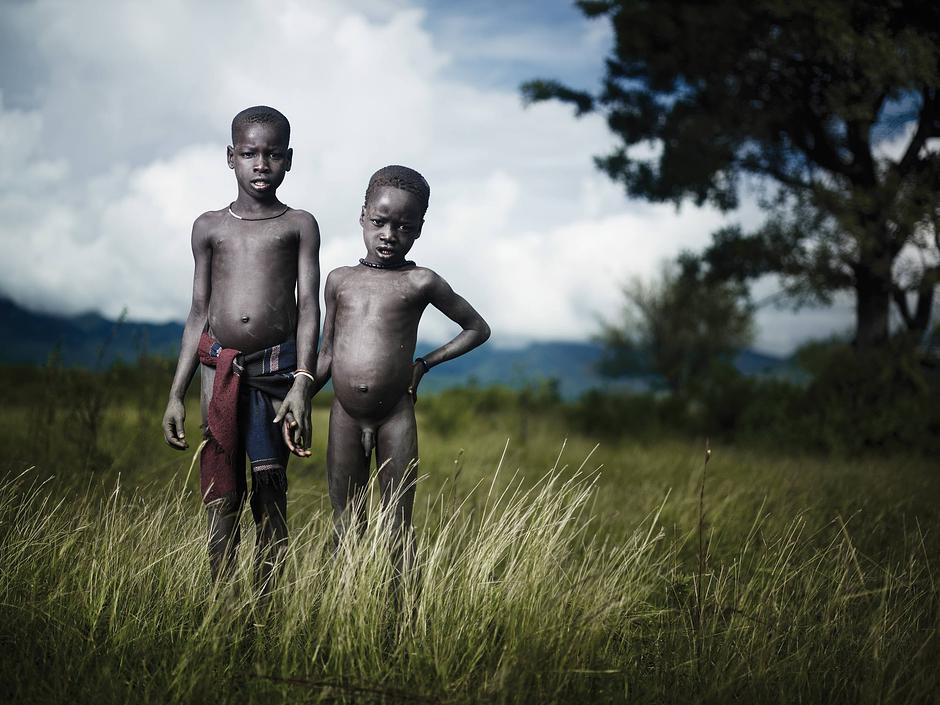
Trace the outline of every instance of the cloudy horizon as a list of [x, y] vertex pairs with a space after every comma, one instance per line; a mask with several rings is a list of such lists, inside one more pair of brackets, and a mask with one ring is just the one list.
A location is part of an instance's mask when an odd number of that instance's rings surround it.
[[[321, 225], [321, 272], [356, 261], [363, 251], [357, 219], [366, 183], [375, 168], [401, 162], [424, 173], [433, 192], [424, 232], [411, 254], [419, 263], [437, 270], [491, 322], [495, 344], [590, 338], [602, 317], [616, 317], [625, 280], [655, 275], [661, 262], [686, 249], [701, 249], [717, 227], [733, 222], [757, 223], [759, 214], [751, 202], [742, 213], [724, 215], [712, 209], [628, 200], [621, 189], [593, 168], [592, 155], [605, 153], [614, 142], [600, 116], [575, 119], [567, 106], [546, 103], [524, 108], [517, 90], [521, 80], [551, 75], [591, 88], [597, 85], [610, 38], [606, 24], [585, 19], [565, 1], [550, 2], [534, 11], [525, 3], [382, 0], [269, 3], [256, 0], [148, 5], [101, 0], [82, 3], [25, 0], [1, 5], [3, 60], [0, 72], [0, 142], [14, 167], [0, 173], [0, 232], [5, 254], [0, 265], [0, 292], [29, 309], [60, 313], [96, 311], [113, 317], [126, 308], [131, 318], [156, 322], [186, 318], [193, 274], [188, 232], [196, 215], [226, 206], [235, 196], [235, 183], [224, 162], [231, 116], [248, 105], [269, 104], [283, 111], [291, 121], [294, 164], [278, 194], [286, 204], [313, 212]], [[785, 354], [807, 339], [844, 331], [853, 323], [849, 301], [833, 307], [799, 312], [761, 308], [755, 348]], [[420, 328], [423, 340], [441, 340], [453, 334], [454, 325], [430, 310]], [[762, 296], [774, 289], [768, 281], [756, 293]]]

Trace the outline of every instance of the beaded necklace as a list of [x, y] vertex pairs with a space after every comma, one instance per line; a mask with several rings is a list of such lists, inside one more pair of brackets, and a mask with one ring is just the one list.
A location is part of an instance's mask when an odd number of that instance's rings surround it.
[[415, 261], [406, 260], [397, 264], [386, 264], [370, 262], [360, 257], [359, 263], [365, 266], [376, 269], [398, 269], [410, 265], [414, 265]]

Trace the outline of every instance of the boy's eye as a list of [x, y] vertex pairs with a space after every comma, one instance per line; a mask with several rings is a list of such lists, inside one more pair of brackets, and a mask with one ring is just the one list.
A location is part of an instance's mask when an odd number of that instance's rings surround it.
[[253, 156], [253, 153], [251, 152], [243, 152], [241, 155], [242, 157], [249, 158]]
[[404, 232], [407, 232], [411, 230], [411, 225], [407, 224], [403, 224], [399, 226], [399, 229]]
[[383, 223], [380, 219], [372, 218], [370, 218], [370, 222], [374, 225], [378, 227], [380, 227]]

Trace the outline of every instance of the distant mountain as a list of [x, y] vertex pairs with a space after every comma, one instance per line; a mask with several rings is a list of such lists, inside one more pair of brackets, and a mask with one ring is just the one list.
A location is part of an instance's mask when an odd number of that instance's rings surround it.
[[0, 337], [3, 341], [0, 351], [0, 363], [44, 363], [57, 345], [64, 365], [94, 367], [99, 364], [108, 365], [119, 359], [130, 362], [137, 359], [143, 351], [154, 355], [176, 357], [182, 332], [182, 325], [178, 323], [155, 324], [126, 321], [118, 323], [94, 313], [89, 313], [76, 316], [66, 316], [30, 312], [7, 299], [0, 298]]
[[[143, 353], [172, 358], [176, 357], [183, 327], [180, 323], [154, 324], [128, 321], [116, 322], [93, 313], [74, 316], [33, 313], [6, 299], [0, 298], [0, 335], [4, 341], [0, 349], [0, 363], [43, 364], [57, 346], [64, 365], [86, 367], [107, 366], [117, 360], [132, 362]], [[532, 342], [519, 348], [502, 348], [486, 345], [435, 369], [422, 381], [422, 390], [431, 391], [472, 383], [481, 385], [502, 384], [517, 388], [549, 379], [557, 379], [559, 391], [564, 398], [573, 398], [591, 388], [649, 389], [656, 382], [652, 375], [638, 375], [617, 380], [601, 377], [595, 369], [602, 352], [601, 347], [593, 342]], [[790, 367], [790, 361], [744, 349], [736, 356], [735, 366], [747, 375], [785, 374]], [[431, 350], [434, 344], [418, 343], [418, 354]]]
[[[533, 342], [519, 348], [502, 348], [486, 345], [432, 370], [422, 381], [422, 387], [429, 391], [471, 383], [483, 385], [501, 384], [517, 388], [551, 379], [557, 380], [559, 393], [566, 398], [574, 398], [590, 388], [616, 388], [646, 390], [656, 381], [652, 376], [641, 375], [615, 380], [600, 376], [595, 369], [603, 351], [599, 345], [587, 342], [550, 341], [546, 342]], [[419, 343], [419, 351], [430, 350], [434, 345]]]

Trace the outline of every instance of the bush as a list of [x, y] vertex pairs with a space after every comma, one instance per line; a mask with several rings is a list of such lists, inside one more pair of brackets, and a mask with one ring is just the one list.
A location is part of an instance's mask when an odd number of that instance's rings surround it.
[[575, 429], [584, 433], [608, 436], [645, 435], [658, 433], [663, 425], [660, 418], [663, 414], [662, 408], [669, 402], [661, 402], [652, 394], [611, 393], [595, 389], [588, 391], [569, 407], [567, 418]]
[[883, 351], [857, 351], [846, 345], [834, 345], [825, 350], [813, 349], [810, 365], [815, 374], [802, 399], [799, 420], [803, 431], [825, 449], [853, 453], [871, 450], [921, 450], [934, 453], [938, 448], [938, 432], [940, 428], [936, 402], [940, 388], [935, 374], [931, 374], [921, 365], [917, 351], [903, 340], [899, 340]]

